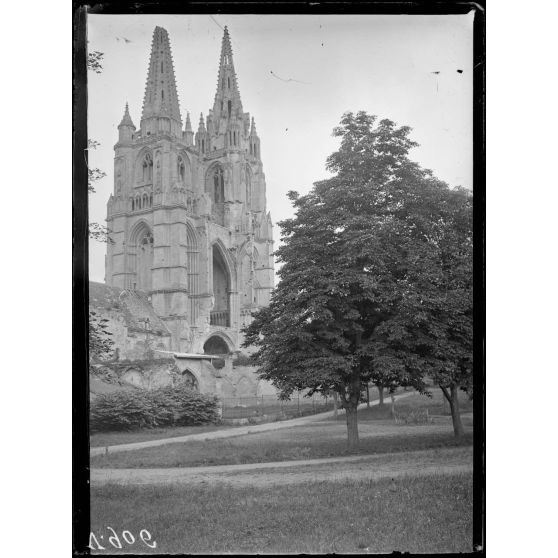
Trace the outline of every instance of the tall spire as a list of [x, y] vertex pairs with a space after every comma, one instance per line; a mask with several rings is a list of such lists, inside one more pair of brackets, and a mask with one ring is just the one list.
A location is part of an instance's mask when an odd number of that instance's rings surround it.
[[134, 128], [135, 130], [135, 125], [134, 125], [130, 115], [129, 110], [128, 103], [126, 102], [124, 115], [118, 127], [128, 126]]
[[185, 126], [185, 131], [188, 132], [192, 132], [192, 128], [190, 119], [190, 115], [188, 111], [187, 114]]
[[166, 117], [172, 119], [181, 125], [181, 120], [171, 49], [167, 31], [161, 27], [156, 27], [154, 31], [147, 79], [144, 97], [142, 115], [142, 122], [148, 118]]
[[214, 117], [217, 119], [224, 117], [229, 118], [234, 115], [238, 115], [241, 119], [243, 112], [233, 60], [231, 43], [227, 27], [225, 26], [222, 42], [217, 88], [213, 110]]

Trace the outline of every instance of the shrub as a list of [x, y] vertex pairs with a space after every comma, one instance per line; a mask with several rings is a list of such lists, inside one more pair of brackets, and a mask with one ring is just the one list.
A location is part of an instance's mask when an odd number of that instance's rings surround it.
[[92, 431], [130, 430], [140, 428], [149, 428], [165, 426], [183, 426], [205, 424], [218, 421], [217, 399], [212, 396], [204, 395], [179, 385], [175, 387], [171, 386], [162, 387], [152, 390], [135, 390], [99, 395], [92, 404], [90, 415], [90, 427]]

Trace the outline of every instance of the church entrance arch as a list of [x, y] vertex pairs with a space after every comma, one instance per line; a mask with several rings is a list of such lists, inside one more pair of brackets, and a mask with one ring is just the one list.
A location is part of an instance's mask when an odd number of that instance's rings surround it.
[[203, 346], [204, 354], [224, 356], [228, 356], [231, 352], [227, 343], [221, 336], [217, 335], [213, 335], [207, 339]]

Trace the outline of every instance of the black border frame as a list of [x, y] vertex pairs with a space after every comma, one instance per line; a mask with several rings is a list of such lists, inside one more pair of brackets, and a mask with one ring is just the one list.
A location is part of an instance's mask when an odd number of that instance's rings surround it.
[[474, 2], [456, 1], [390, 1], [302, 2], [298, 1], [206, 2], [139, 0], [135, 2], [113, 1], [94, 3], [73, 0], [73, 235], [74, 241], [73, 254], [72, 333], [73, 351], [72, 412], [73, 552], [74, 556], [90, 555], [88, 547], [90, 527], [89, 443], [88, 328], [88, 212], [87, 167], [83, 154], [87, 146], [87, 108], [86, 25], [87, 13], [112, 14], [266, 13], [321, 14], [349, 13], [354, 14], [464, 14], [474, 10], [473, 97], [473, 126], [474, 236], [474, 377], [475, 393], [473, 405], [475, 418], [474, 449], [473, 554], [483, 556], [486, 552], [486, 395], [485, 390], [486, 282], [485, 278], [486, 206], [486, 120], [485, 97], [486, 49], [485, 44], [486, 26], [485, 1]]

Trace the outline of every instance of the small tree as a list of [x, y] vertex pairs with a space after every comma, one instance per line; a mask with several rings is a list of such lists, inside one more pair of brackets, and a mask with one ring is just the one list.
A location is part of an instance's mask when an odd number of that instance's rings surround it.
[[[98, 168], [90, 168], [88, 164], [88, 152], [100, 146], [99, 142], [92, 140], [88, 140], [88, 145], [85, 156], [88, 169], [88, 192], [95, 193], [94, 183], [106, 176], [106, 173]], [[89, 237], [100, 242], [113, 243], [113, 241], [109, 234], [110, 232], [105, 225], [95, 222], [89, 222], [88, 232]], [[103, 68], [101, 62], [105, 54], [97, 50], [88, 53], [87, 66], [88, 70], [100, 74]]]
[[316, 183], [309, 194], [300, 197], [295, 191], [288, 194], [296, 210], [296, 216], [280, 223], [283, 244], [275, 254], [283, 265], [279, 272], [280, 280], [269, 306], [256, 313], [253, 321], [245, 330], [245, 346], [254, 345], [257, 349], [252, 358], [259, 367], [261, 377], [271, 381], [286, 396], [296, 389], [309, 389], [309, 393], [336, 390], [346, 414], [349, 449], [358, 447], [357, 407], [366, 384], [375, 377], [413, 385], [424, 392], [423, 376], [426, 369], [418, 332], [407, 301], [418, 298], [431, 270], [424, 270], [422, 255], [427, 253], [434, 263], [431, 245], [433, 236], [445, 220], [448, 186], [408, 159], [408, 151], [417, 145], [408, 138], [410, 127], [397, 127], [389, 120], [376, 121], [376, 117], [360, 112], [345, 114], [334, 135], [341, 138], [341, 148], [328, 158], [327, 168], [336, 174], [332, 178]]
[[109, 320], [100, 316], [95, 311], [89, 311], [89, 356], [91, 362], [100, 361], [107, 358], [111, 353], [114, 346], [114, 342], [112, 338], [112, 334], [109, 330], [108, 325]]

